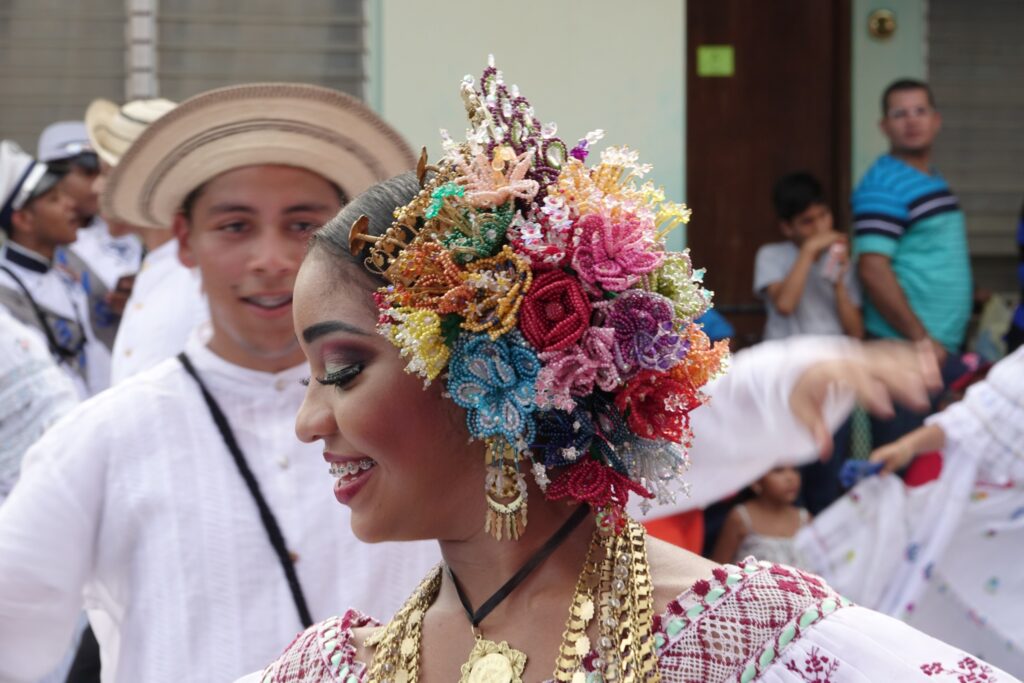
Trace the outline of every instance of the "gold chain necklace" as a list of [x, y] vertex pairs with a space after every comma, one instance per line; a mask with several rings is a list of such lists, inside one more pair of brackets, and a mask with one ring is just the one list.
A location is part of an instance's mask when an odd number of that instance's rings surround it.
[[[656, 683], [660, 681], [652, 633], [653, 593], [646, 553], [646, 536], [642, 525], [628, 519], [621, 533], [610, 537], [595, 529], [584, 566], [574, 592], [553, 678], [556, 682], [583, 683], [587, 677], [582, 662], [593, 650], [596, 654], [592, 665], [607, 679], [633, 683]], [[390, 622], [376, 630], [364, 643], [376, 650], [368, 672], [368, 683], [412, 683], [418, 680], [423, 617], [440, 592], [442, 569], [440, 565], [433, 569]], [[468, 662], [462, 667], [461, 683], [521, 683], [527, 657], [504, 642], [496, 643], [478, 636]], [[592, 644], [586, 632], [597, 616], [597, 642]]]

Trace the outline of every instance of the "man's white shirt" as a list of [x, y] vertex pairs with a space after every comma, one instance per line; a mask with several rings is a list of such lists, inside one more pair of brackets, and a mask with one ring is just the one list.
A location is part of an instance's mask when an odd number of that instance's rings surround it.
[[[253, 502], [195, 384], [176, 359], [170, 359], [79, 406], [56, 425], [28, 452], [21, 480], [0, 511], [0, 681], [32, 680], [61, 656], [84, 600], [102, 650], [104, 681], [229, 681], [272, 660], [302, 628], [289, 589]], [[295, 567], [315, 621], [358, 604], [375, 617], [388, 619], [440, 556], [434, 542], [363, 545], [350, 532], [348, 510], [335, 500], [327, 464], [318, 445], [298, 443], [292, 426], [304, 392], [298, 381], [309, 370], [304, 366], [274, 375], [233, 366], [209, 351], [195, 335], [187, 344], [187, 353], [225, 415], [292, 552], [298, 556]]]
[[183, 350], [191, 332], [209, 318], [209, 310], [201, 290], [199, 274], [184, 266], [178, 259], [178, 242], [171, 240], [147, 254], [135, 281], [133, 290], [123, 313], [113, 349], [111, 373], [111, 384], [116, 384], [133, 375], [151, 367]]
[[95, 275], [99, 277], [106, 291], [112, 291], [120, 277], [133, 274], [137, 271], [142, 260], [142, 245], [137, 236], [131, 234], [119, 236], [111, 235], [107, 223], [97, 216], [92, 219], [88, 226], [79, 229], [76, 234], [76, 241], [67, 248], [81, 258]]

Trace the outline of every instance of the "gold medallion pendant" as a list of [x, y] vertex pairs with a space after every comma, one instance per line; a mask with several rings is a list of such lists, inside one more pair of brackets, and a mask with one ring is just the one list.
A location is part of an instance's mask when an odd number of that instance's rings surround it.
[[498, 643], [478, 637], [466, 663], [462, 665], [460, 683], [522, 683], [522, 675], [528, 658], [524, 653], [512, 648], [504, 641]]

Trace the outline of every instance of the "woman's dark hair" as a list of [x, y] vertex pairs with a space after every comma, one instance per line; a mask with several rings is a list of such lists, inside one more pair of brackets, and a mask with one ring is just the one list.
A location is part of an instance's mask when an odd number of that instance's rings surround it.
[[372, 236], [382, 236], [394, 222], [394, 210], [407, 204], [419, 193], [421, 189], [415, 173], [408, 172], [384, 181], [373, 186], [344, 207], [335, 217], [314, 233], [309, 243], [308, 253], [320, 250], [344, 263], [358, 266], [367, 276], [382, 284], [384, 280], [364, 268], [364, 260], [368, 252], [369, 243], [356, 255], [352, 254], [349, 247], [349, 235], [352, 224], [364, 215], [370, 220], [365, 234]]

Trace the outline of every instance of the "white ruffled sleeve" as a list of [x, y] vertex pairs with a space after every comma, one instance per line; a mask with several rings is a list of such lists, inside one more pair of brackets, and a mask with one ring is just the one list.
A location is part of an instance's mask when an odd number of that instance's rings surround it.
[[[858, 345], [844, 337], [802, 337], [763, 343], [735, 354], [728, 372], [705, 388], [711, 400], [691, 413], [691, 422], [694, 438], [690, 451], [691, 469], [683, 478], [691, 487], [690, 497], [680, 494], [676, 503], [654, 507], [648, 518], [655, 519], [706, 506], [745, 487], [776, 466], [806, 464], [818, 458], [817, 448], [811, 435], [790, 411], [790, 395], [803, 372], [816, 362], [843, 357], [856, 351]], [[835, 431], [849, 413], [854, 403], [851, 391], [834, 391], [823, 407], [827, 424]], [[630, 512], [644, 518], [636, 508]]]
[[979, 683], [1019, 683], [1018, 679], [971, 655], [920, 632], [900, 621], [865, 608], [850, 606], [840, 610], [805, 631], [799, 639], [789, 644], [757, 680], [767, 683], [798, 683], [810, 681], [836, 683], [862, 683], [882, 681], [932, 681], [936, 683], [968, 681]]
[[962, 400], [927, 418], [926, 424], [940, 426], [945, 436], [944, 456], [952, 458], [972, 458], [977, 462], [984, 478], [993, 483], [1006, 483], [1024, 478], [1024, 462], [1019, 455], [1019, 445], [1024, 442], [1024, 346], [994, 365], [985, 380], [971, 386]]

